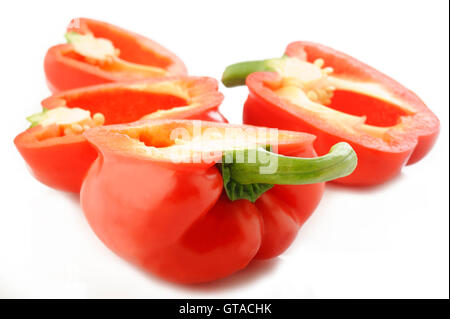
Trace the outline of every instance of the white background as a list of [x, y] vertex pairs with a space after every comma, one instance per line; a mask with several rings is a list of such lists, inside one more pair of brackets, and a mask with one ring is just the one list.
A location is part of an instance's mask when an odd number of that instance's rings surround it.
[[[449, 28], [448, 1], [241, 1], [128, 1], [60, 1], [0, 2], [0, 100], [2, 105], [1, 138], [0, 279], [0, 297], [58, 297], [195, 298], [288, 298], [449, 297], [449, 90]], [[320, 206], [301, 230], [297, 239], [287, 252], [273, 260], [251, 264], [248, 269], [228, 278], [209, 284], [194, 286], [180, 286], [167, 283], [140, 271], [111, 253], [95, 236], [87, 224], [80, 209], [77, 197], [49, 189], [32, 178], [13, 144], [13, 138], [27, 127], [25, 116], [40, 110], [40, 101], [48, 95], [42, 65], [47, 48], [63, 41], [64, 29], [72, 17], [84, 16], [106, 21], [150, 37], [167, 47], [183, 59], [192, 75], [204, 75], [219, 78], [225, 66], [237, 61], [281, 56], [287, 43], [297, 40], [313, 40], [348, 53], [388, 74], [417, 93], [441, 119], [441, 135], [432, 152], [422, 161], [411, 167], [406, 167], [398, 178], [380, 187], [360, 189], [352, 189], [329, 185]], [[240, 122], [242, 106], [247, 94], [247, 88], [228, 89], [220, 87], [226, 97], [221, 109], [231, 122]]]

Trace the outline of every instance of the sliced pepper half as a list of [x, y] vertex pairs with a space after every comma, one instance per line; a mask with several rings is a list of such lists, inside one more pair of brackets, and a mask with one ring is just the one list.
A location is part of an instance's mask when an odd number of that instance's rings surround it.
[[42, 101], [43, 111], [26, 118], [31, 122], [31, 127], [17, 136], [14, 141], [18, 149], [37, 179], [50, 187], [73, 192], [79, 192], [84, 175], [98, 154], [86, 141], [81, 133], [95, 126], [132, 122], [140, 119], [173, 118], [193, 119], [226, 122], [225, 118], [219, 113], [218, 108], [223, 98], [222, 94], [217, 91], [217, 81], [211, 78], [193, 77], [174, 77], [176, 78], [154, 79], [124, 83], [106, 84], [62, 92], [54, 95]]
[[289, 44], [283, 57], [259, 61], [244, 62], [229, 66], [224, 72], [222, 80], [225, 85], [230, 87], [246, 83], [250, 92], [244, 108], [244, 123], [308, 132], [318, 137], [315, 145], [319, 154], [324, 154], [336, 141], [343, 140], [351, 144], [358, 154], [359, 164], [355, 173], [336, 182], [355, 185], [371, 185], [384, 182], [397, 175], [405, 164], [412, 164], [423, 158], [433, 146], [439, 132], [439, 120], [415, 94], [384, 74], [345, 54], [322, 45], [308, 42], [296, 42]]
[[71, 21], [67, 30], [66, 37], [68, 44], [62, 44], [50, 48], [45, 58], [44, 66], [48, 85], [52, 92], [56, 92], [91, 85], [113, 82], [118, 82], [165, 76], [186, 75], [186, 69], [182, 61], [171, 52], [151, 40], [139, 35], [104, 22], [82, 18], [78, 18]]
[[199, 121], [167, 120], [155, 120], [94, 128], [84, 134], [99, 152], [99, 156], [88, 173], [81, 189], [81, 205], [93, 230], [106, 245], [119, 255], [147, 270], [171, 281], [189, 283], [211, 281], [231, 274], [245, 267], [253, 258], [270, 258], [281, 254], [293, 241], [299, 228], [315, 209], [321, 198], [325, 181], [350, 174], [356, 166], [356, 155], [348, 143], [340, 143], [333, 147], [328, 155], [317, 157], [313, 148], [314, 135], [241, 125], [233, 125]]

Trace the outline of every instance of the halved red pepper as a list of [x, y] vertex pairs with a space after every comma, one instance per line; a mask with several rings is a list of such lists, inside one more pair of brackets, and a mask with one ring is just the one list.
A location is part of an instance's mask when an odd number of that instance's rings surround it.
[[231, 274], [245, 267], [254, 258], [272, 258], [282, 253], [293, 241], [299, 228], [319, 204], [324, 188], [323, 182], [350, 174], [356, 166], [356, 155], [348, 143], [339, 143], [325, 156], [317, 158], [313, 147], [314, 136], [308, 134], [247, 126], [183, 120], [156, 120], [93, 128], [85, 133], [86, 138], [98, 149], [99, 155], [86, 176], [81, 191], [81, 204], [89, 224], [100, 239], [117, 254], [148, 271], [171, 281], [186, 283], [211, 281]]
[[157, 77], [187, 75], [186, 68], [181, 60], [171, 52], [155, 42], [145, 37], [104, 22], [83, 18], [76, 18], [71, 21], [67, 29], [68, 44], [62, 44], [51, 47], [45, 56], [44, 67], [48, 86], [52, 92], [56, 92], [96, 84], [134, 80]]
[[394, 80], [350, 56], [319, 44], [307, 42], [295, 42], [288, 45], [284, 58], [239, 63], [228, 67], [224, 72], [223, 83], [228, 86], [247, 84], [250, 93], [244, 107], [244, 123], [308, 132], [317, 136], [315, 147], [319, 154], [323, 154], [337, 141], [346, 141], [353, 146], [358, 155], [359, 160], [358, 169], [351, 175], [335, 182], [354, 185], [370, 185], [382, 183], [396, 176], [404, 165], [415, 163], [421, 159], [430, 151], [439, 133], [439, 120], [415, 94]]
[[56, 94], [42, 101], [44, 111], [29, 117], [33, 126], [17, 136], [14, 141], [16, 146], [37, 179], [48, 186], [67, 191], [79, 192], [83, 178], [90, 166], [97, 156], [97, 153], [82, 135], [83, 131], [93, 126], [131, 122], [143, 118], [174, 118], [193, 119], [226, 122], [225, 118], [219, 113], [218, 108], [224, 96], [218, 91], [217, 81], [211, 78], [201, 77], [173, 77], [175, 78], [155, 79], [125, 83], [113, 83], [72, 90]]

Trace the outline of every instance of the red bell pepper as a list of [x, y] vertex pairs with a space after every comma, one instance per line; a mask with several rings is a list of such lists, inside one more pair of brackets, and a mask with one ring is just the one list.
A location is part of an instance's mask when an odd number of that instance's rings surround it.
[[384, 182], [396, 176], [404, 165], [415, 163], [424, 157], [431, 149], [439, 133], [439, 120], [415, 94], [384, 74], [345, 54], [322, 45], [308, 42], [293, 42], [287, 47], [284, 58], [239, 63], [228, 67], [224, 72], [223, 83], [228, 86], [247, 84], [250, 93], [244, 107], [244, 123], [307, 132], [317, 136], [315, 147], [319, 154], [324, 154], [333, 143], [343, 140], [350, 143], [358, 154], [359, 162], [358, 167], [352, 175], [335, 181], [353, 185], [371, 185]]
[[114, 82], [120, 82], [147, 78], [182, 75], [186, 75], [187, 71], [182, 61], [172, 53], [152, 40], [110, 24], [86, 18], [78, 18], [72, 20], [67, 29], [66, 37], [69, 43], [53, 46], [47, 52], [44, 63], [44, 67], [48, 85], [52, 92], [56, 92], [91, 85]]
[[314, 136], [308, 134], [247, 126], [183, 120], [155, 120], [93, 128], [85, 133], [86, 138], [99, 151], [99, 155], [86, 176], [81, 191], [81, 204], [87, 219], [95, 233], [111, 250], [131, 262], [167, 280], [184, 283], [194, 283], [214, 280], [226, 276], [244, 268], [254, 258], [272, 258], [283, 252], [293, 241], [299, 228], [316, 208], [322, 196], [325, 181], [350, 174], [356, 166], [356, 154], [346, 142], [335, 145], [327, 155], [317, 158], [313, 147]]
[[17, 136], [14, 141], [16, 146], [37, 179], [48, 186], [67, 191], [79, 192], [84, 175], [97, 156], [97, 152], [89, 144], [83, 136], [82, 132], [92, 126], [132, 122], [142, 118], [173, 118], [196, 119], [222, 122], [226, 122], [225, 118], [218, 112], [218, 108], [224, 96], [218, 90], [217, 81], [213, 79], [204, 77], [174, 77], [176, 78], [155, 79], [126, 83], [113, 83], [72, 90], [56, 94], [42, 101], [44, 111], [28, 118], [32, 123], [32, 127]]

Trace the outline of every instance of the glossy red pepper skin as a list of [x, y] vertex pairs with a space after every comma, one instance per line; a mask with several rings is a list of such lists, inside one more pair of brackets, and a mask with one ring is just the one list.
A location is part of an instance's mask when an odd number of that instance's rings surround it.
[[[133, 129], [140, 126], [142, 121], [130, 124], [96, 128], [85, 132], [86, 137], [99, 151], [99, 155], [86, 176], [81, 192], [81, 204], [89, 224], [100, 239], [118, 255], [152, 273], [171, 281], [183, 283], [194, 283], [210, 281], [224, 277], [244, 268], [253, 258], [271, 258], [280, 254], [292, 243], [300, 227], [312, 213], [322, 198], [324, 183], [294, 186], [277, 185], [262, 195], [254, 204], [246, 200], [230, 201], [224, 193], [221, 173], [214, 163], [182, 163], [162, 162], [143, 157], [131, 150], [126, 152], [114, 150], [109, 146], [129, 143], [129, 138], [108, 133], [112, 130]], [[286, 155], [306, 157], [316, 157], [313, 147], [314, 136], [301, 133], [292, 133], [297, 136], [285, 141], [279, 139], [278, 152]], [[145, 123], [150, 127], [161, 127], [178, 125], [182, 126], [188, 121], [171, 121], [159, 120]], [[225, 124], [202, 122], [203, 127], [226, 127]], [[163, 129], [159, 129], [158, 136], [164, 136]]]
[[[121, 58], [127, 61], [139, 64], [159, 67], [167, 71], [167, 76], [172, 76], [187, 75], [187, 71], [183, 62], [174, 54], [159, 44], [147, 38], [137, 34], [107, 23], [95, 20], [83, 18], [77, 18], [72, 20], [67, 29], [68, 32], [73, 31], [82, 34], [92, 34], [96, 37], [105, 38], [112, 41], [115, 47], [119, 49]], [[44, 64], [44, 68], [49, 89], [54, 93], [75, 88], [106, 83], [127, 81], [140, 79], [129, 74], [126, 76], [102, 70], [96, 66], [86, 62], [82, 59], [74, 52], [71, 44], [61, 44], [51, 47], [48, 51], [45, 57]]]
[[[93, 114], [99, 112], [105, 116], [105, 125], [136, 121], [145, 115], [154, 114], [158, 110], [171, 110], [171, 112], [158, 114], [158, 118], [172, 118], [191, 119], [226, 122], [225, 118], [219, 113], [218, 108], [223, 99], [223, 95], [218, 90], [217, 81], [211, 78], [201, 77], [176, 77], [163, 79], [152, 79], [127, 83], [118, 83], [106, 84], [62, 92], [51, 96], [42, 101], [42, 107], [49, 109], [63, 106], [84, 108]], [[56, 124], [45, 128], [39, 125], [23, 132], [15, 138], [14, 143], [36, 178], [43, 183], [53, 188], [71, 192], [79, 192], [82, 181], [88, 169], [98, 154], [82, 135], [63, 136]], [[180, 88], [186, 92], [189, 100], [154, 89], [147, 91], [141, 87], [156, 85], [166, 83]], [[189, 109], [179, 108], [187, 105], [193, 107]]]
[[352, 145], [358, 156], [358, 168], [349, 176], [338, 179], [332, 182], [353, 185], [373, 185], [382, 183], [391, 179], [399, 174], [404, 165], [415, 163], [424, 157], [430, 150], [434, 144], [439, 133], [439, 120], [415, 94], [394, 80], [365, 64], [345, 54], [319, 44], [308, 42], [293, 42], [287, 48], [285, 54], [291, 57], [296, 57], [311, 62], [320, 58], [325, 61], [325, 65], [333, 68], [333, 74], [342, 76], [363, 82], [368, 81], [380, 84], [392, 94], [414, 108], [417, 112], [413, 115], [407, 116], [398, 109], [382, 101], [354, 93], [347, 93], [343, 91], [336, 91], [332, 100], [331, 107], [357, 116], [368, 115], [368, 123], [374, 125], [395, 124], [394, 119], [400, 119], [404, 124], [404, 132], [395, 136], [395, 142], [390, 146], [381, 146], [375, 141], [367, 142], [360, 136], [356, 134], [349, 134], [336, 125], [324, 122], [311, 115], [301, 113], [296, 106], [276, 96], [271, 89], [281, 86], [282, 79], [278, 74], [270, 72], [257, 72], [249, 75], [246, 80], [249, 91], [249, 95], [244, 107], [243, 119], [244, 123], [312, 133], [317, 136], [315, 147], [319, 155], [325, 154], [330, 146], [340, 141], [345, 141]]

